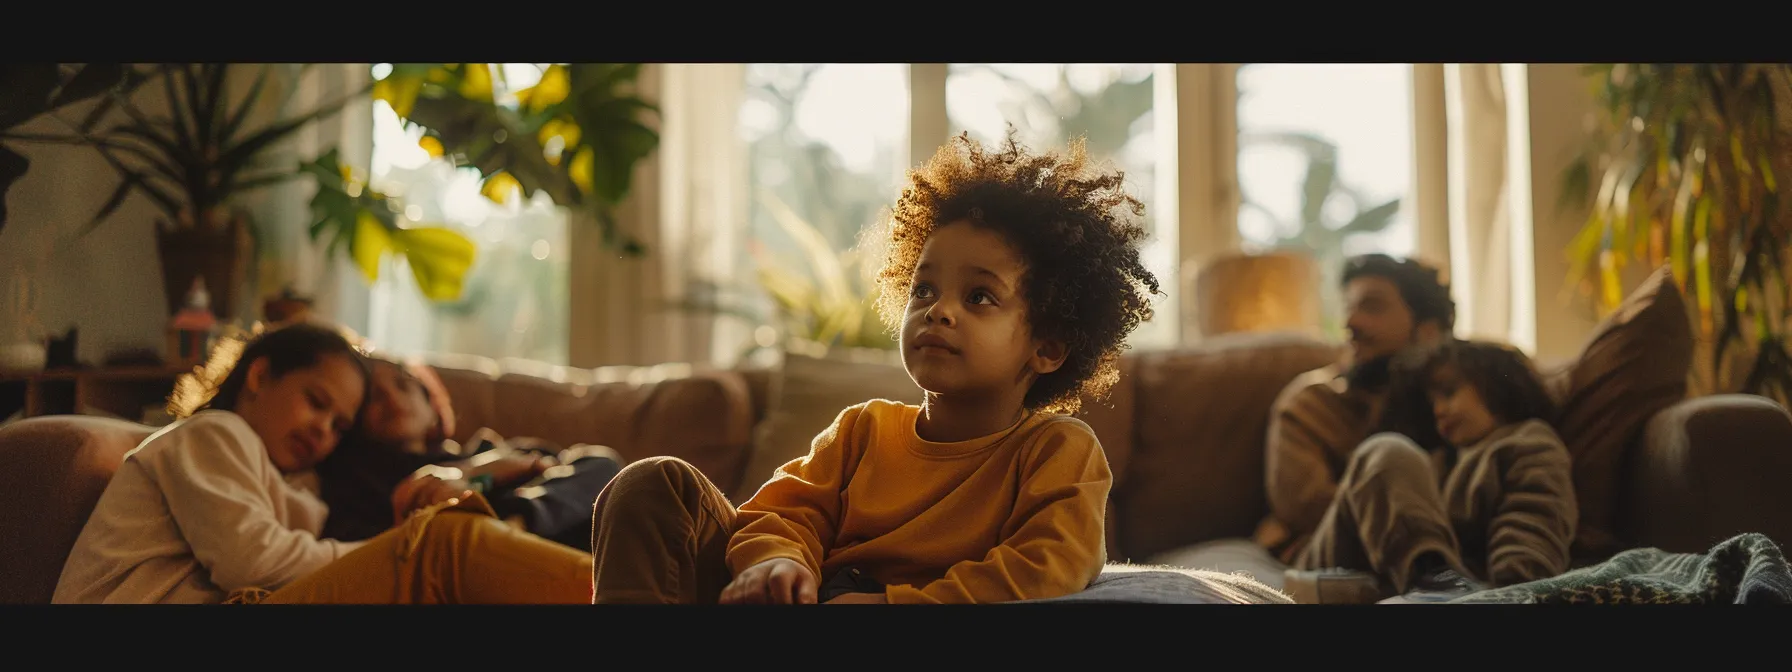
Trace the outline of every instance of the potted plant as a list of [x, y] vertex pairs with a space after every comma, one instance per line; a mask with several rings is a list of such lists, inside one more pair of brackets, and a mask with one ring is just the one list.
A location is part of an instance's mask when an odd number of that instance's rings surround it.
[[[450, 229], [424, 226], [400, 227], [392, 213], [402, 209], [388, 197], [349, 179], [333, 148], [315, 161], [296, 162], [274, 159], [270, 150], [309, 124], [333, 115], [368, 90], [358, 90], [303, 114], [256, 121], [256, 109], [269, 104], [263, 97], [278, 65], [178, 64], [146, 68], [143, 77], [161, 79], [168, 99], [168, 117], [147, 115], [125, 92], [115, 91], [75, 134], [64, 136], [28, 136], [26, 140], [79, 143], [94, 147], [119, 174], [122, 182], [100, 208], [83, 233], [108, 219], [131, 193], [145, 193], [163, 213], [156, 233], [170, 313], [178, 307], [196, 278], [203, 278], [217, 314], [229, 319], [238, 307], [237, 290], [246, 285], [253, 244], [252, 222], [236, 201], [244, 194], [302, 176], [318, 178], [319, 191], [312, 204], [316, 219], [309, 232], [314, 240], [333, 232], [352, 232], [351, 244], [331, 243], [329, 250], [350, 255], [366, 273], [387, 252], [408, 256], [414, 268], [434, 268], [438, 279], [427, 293], [436, 301], [456, 291], [474, 252], [472, 243]], [[252, 68], [257, 71], [245, 94], [233, 103], [229, 94], [232, 75]], [[283, 108], [307, 66], [301, 66], [275, 104]], [[98, 128], [92, 123], [114, 106], [125, 118]], [[396, 239], [428, 238], [436, 245], [390, 245], [399, 230], [409, 230]]]
[[[693, 295], [675, 303], [674, 308], [704, 314], [733, 317], [755, 326], [770, 326], [774, 338], [757, 338], [740, 354], [743, 359], [787, 341], [809, 342], [827, 348], [895, 349], [898, 345], [883, 323], [875, 307], [879, 295], [865, 251], [857, 248], [837, 251], [823, 233], [770, 191], [763, 190], [757, 195], [781, 230], [795, 241], [800, 252], [794, 260], [771, 255], [763, 245], [753, 244], [749, 250], [756, 261], [756, 284], [751, 286], [702, 285]], [[770, 315], [756, 304], [761, 295], [770, 301]]]
[[1571, 283], [1591, 295], [1602, 310], [1614, 309], [1624, 296], [1623, 271], [1634, 260], [1656, 267], [1666, 262], [1688, 297], [1701, 342], [1692, 382], [1701, 391], [1739, 391], [1772, 397], [1784, 403], [1792, 392], [1792, 359], [1786, 350], [1788, 297], [1792, 297], [1792, 277], [1786, 273], [1792, 224], [1779, 180], [1792, 173], [1792, 87], [1792, 66], [1785, 64], [1629, 64], [1590, 65], [1589, 76], [1599, 108], [1588, 148], [1566, 174], [1565, 198], [1590, 199], [1590, 216], [1570, 247]]
[[397, 213], [403, 209], [389, 196], [360, 181], [341, 162], [335, 149], [303, 166], [302, 170], [316, 179], [319, 188], [311, 203], [314, 218], [308, 233], [314, 241], [324, 241], [330, 254], [340, 253], [352, 260], [370, 283], [378, 280], [382, 259], [389, 254], [405, 257], [421, 292], [431, 301], [446, 302], [462, 297], [464, 279], [475, 258], [476, 246], [462, 234], [441, 226], [407, 226], [399, 223]]
[[659, 113], [657, 107], [634, 91], [641, 63], [544, 64], [539, 81], [503, 101], [494, 96], [494, 79], [504, 76], [501, 64], [446, 63], [442, 64], [396, 64], [373, 85], [374, 98], [387, 102], [404, 122], [425, 129], [421, 145], [433, 155], [480, 171], [484, 196], [502, 204], [514, 196], [545, 193], [556, 205], [586, 211], [601, 228], [604, 241], [630, 256], [644, 253], [642, 245], [620, 228], [613, 212], [630, 191], [635, 164], [658, 148], [659, 135], [647, 122]]
[[[236, 196], [305, 175], [318, 181], [309, 236], [353, 260], [370, 281], [377, 279], [381, 259], [390, 253], [405, 256], [425, 295], [438, 302], [457, 299], [474, 256], [473, 243], [451, 229], [397, 221], [402, 204], [342, 167], [333, 149], [312, 161], [274, 162], [269, 150], [310, 123], [337, 113], [366, 89], [301, 114], [253, 124], [251, 110], [261, 106], [274, 65], [185, 64], [164, 66], [120, 66], [128, 83], [161, 79], [170, 102], [170, 115], [155, 118], [140, 109], [123, 85], [106, 92], [101, 107], [64, 133], [6, 133], [0, 139], [92, 146], [123, 178], [82, 234], [108, 219], [131, 193], [145, 193], [164, 213], [159, 231], [170, 310], [177, 307], [194, 277], [204, 276], [217, 310], [226, 317], [237, 304], [233, 294], [247, 276], [246, 257], [253, 223], [233, 204]], [[432, 154], [481, 171], [485, 196], [501, 203], [518, 193], [546, 192], [557, 205], [586, 209], [603, 228], [607, 240], [629, 254], [641, 254], [642, 247], [618, 228], [613, 211], [628, 192], [634, 165], [657, 148], [659, 134], [643, 122], [658, 109], [632, 91], [640, 64], [546, 65], [539, 83], [506, 101], [493, 98], [492, 76], [502, 70], [495, 64], [401, 64], [369, 87], [374, 96], [391, 104], [405, 122], [426, 127], [424, 145]], [[246, 96], [232, 103], [227, 81], [249, 68], [259, 68]], [[104, 124], [112, 108], [123, 111], [125, 118]]]

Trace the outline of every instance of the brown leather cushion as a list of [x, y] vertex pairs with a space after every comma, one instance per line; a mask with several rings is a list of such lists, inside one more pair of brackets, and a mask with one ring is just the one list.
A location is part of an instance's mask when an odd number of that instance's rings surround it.
[[27, 419], [0, 428], [0, 485], [0, 511], [8, 512], [0, 520], [0, 604], [49, 604], [66, 558], [105, 487], [128, 453], [154, 430], [150, 427], [120, 420], [86, 416], [63, 415]]
[[1140, 559], [1197, 541], [1250, 535], [1265, 513], [1264, 454], [1269, 409], [1278, 393], [1297, 375], [1336, 361], [1338, 348], [1296, 333], [1224, 335], [1187, 350], [1139, 354], [1130, 369], [1137, 395], [1133, 448], [1115, 497], [1118, 549], [1110, 549], [1112, 560]]
[[629, 461], [660, 455], [676, 456], [693, 464], [725, 492], [734, 486], [751, 444], [752, 404], [745, 381], [737, 373], [673, 364], [645, 367], [612, 367], [581, 369], [510, 360], [500, 363], [485, 358], [432, 356], [430, 360], [452, 397], [457, 419], [455, 440], [463, 441], [482, 426], [508, 437], [536, 437], [564, 446], [582, 443], [610, 446]]
[[1087, 423], [1097, 436], [1114, 477], [1113, 490], [1117, 491], [1127, 486], [1126, 477], [1135, 440], [1137, 404], [1136, 375], [1140, 354], [1128, 354], [1119, 361], [1119, 379], [1108, 391], [1106, 398], [1099, 400], [1085, 399], [1076, 417]]
[[1108, 551], [1111, 555], [1119, 552], [1118, 526], [1114, 498], [1127, 487], [1126, 477], [1135, 438], [1135, 422], [1137, 407], [1135, 376], [1138, 354], [1128, 354], [1119, 361], [1120, 377], [1102, 400], [1085, 399], [1077, 417], [1087, 423], [1096, 434], [1108, 462], [1113, 478], [1104, 526]]
[[1622, 461], [1628, 448], [1636, 443], [1651, 417], [1685, 398], [1694, 342], [1685, 302], [1667, 266], [1653, 273], [1610, 315], [1597, 326], [1578, 358], [1544, 374], [1545, 385], [1561, 407], [1556, 428], [1573, 456], [1572, 470], [1581, 517], [1573, 548], [1577, 558], [1601, 558], [1619, 549], [1615, 529]]

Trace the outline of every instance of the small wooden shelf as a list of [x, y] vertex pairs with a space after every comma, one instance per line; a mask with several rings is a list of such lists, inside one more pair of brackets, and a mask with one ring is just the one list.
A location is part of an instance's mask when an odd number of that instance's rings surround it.
[[153, 366], [47, 370], [30, 374], [0, 373], [0, 421], [22, 410], [24, 417], [61, 414], [96, 413], [108, 414], [134, 421], [143, 421], [146, 409], [164, 403], [179, 377], [191, 371], [191, 367]]

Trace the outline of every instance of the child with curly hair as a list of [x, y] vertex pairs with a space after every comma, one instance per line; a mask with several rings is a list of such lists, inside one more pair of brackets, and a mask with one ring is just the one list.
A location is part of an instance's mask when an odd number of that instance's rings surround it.
[[905, 370], [927, 394], [919, 407], [878, 399], [847, 408], [813, 442], [810, 454], [787, 463], [738, 510], [690, 464], [663, 456], [625, 467], [598, 499], [592, 536], [596, 603], [806, 604], [823, 603], [992, 603], [1065, 596], [1086, 588], [1105, 565], [1103, 520], [1112, 478], [1098, 439], [1086, 424], [1070, 416], [1085, 398], [1100, 398], [1118, 378], [1117, 362], [1128, 333], [1151, 317], [1158, 281], [1139, 259], [1145, 230], [1128, 216], [1142, 213], [1142, 204], [1123, 190], [1123, 174], [1092, 171], [1081, 141], [1062, 153], [1029, 154], [1011, 134], [995, 152], [962, 135], [914, 172], [885, 225], [869, 232], [863, 243], [882, 256], [878, 309], [899, 340]]

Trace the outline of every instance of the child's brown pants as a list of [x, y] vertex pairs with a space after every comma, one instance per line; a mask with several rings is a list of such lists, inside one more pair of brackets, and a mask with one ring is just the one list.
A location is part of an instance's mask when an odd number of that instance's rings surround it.
[[715, 604], [732, 577], [725, 560], [726, 546], [735, 526], [736, 510], [723, 493], [695, 467], [674, 457], [654, 457], [627, 465], [610, 483], [594, 503], [592, 539], [594, 602], [600, 604]]

